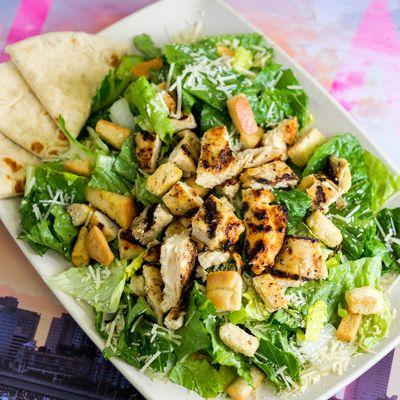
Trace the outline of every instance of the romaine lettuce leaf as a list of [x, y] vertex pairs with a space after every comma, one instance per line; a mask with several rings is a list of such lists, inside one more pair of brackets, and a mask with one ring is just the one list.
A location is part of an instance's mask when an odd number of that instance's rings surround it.
[[[168, 109], [162, 99], [160, 94], [152, 87], [145, 77], [141, 77], [129, 85], [125, 94], [127, 100], [131, 107], [134, 106], [139, 110], [141, 121], [144, 126], [148, 131], [157, 133], [162, 141], [169, 142], [173, 134], [173, 127], [171, 122], [168, 117], [169, 113]], [[136, 122], [140, 123], [139, 118]]]
[[[205, 398], [213, 398], [220, 394], [235, 376], [236, 374], [232, 373], [231, 370], [226, 367], [222, 366], [218, 370], [210, 364], [208, 360], [204, 358], [196, 357], [196, 355], [190, 355], [190, 356], [178, 362], [171, 371], [168, 378], [173, 382], [195, 391], [201, 396]], [[229, 370], [229, 374], [225, 373]]]
[[141, 203], [145, 206], [150, 206], [154, 204], [157, 204], [161, 203], [161, 198], [153, 194], [146, 189], [147, 179], [145, 176], [140, 173], [138, 173], [138, 174], [135, 181], [135, 185], [133, 191], [135, 197], [137, 201]]
[[327, 304], [323, 301], [319, 299], [312, 305], [308, 308], [308, 312], [306, 318], [306, 330], [304, 339], [307, 341], [315, 341], [319, 339], [320, 332], [327, 322], [327, 315], [328, 311]]
[[134, 46], [148, 58], [150, 58], [148, 59], [160, 57], [162, 54], [161, 49], [157, 48], [154, 44], [152, 39], [148, 34], [144, 33], [139, 35], [138, 35], [133, 38], [133, 42]]
[[378, 158], [373, 155], [368, 151], [364, 151], [364, 157], [370, 183], [371, 181], [371, 209], [375, 212], [380, 210], [385, 204], [387, 200], [400, 190], [400, 176], [392, 174], [387, 166]]
[[134, 182], [138, 174], [138, 167], [134, 149], [135, 144], [133, 135], [123, 142], [123, 144], [120, 152], [117, 156], [113, 165], [113, 170], [118, 174], [123, 177], [128, 181], [132, 183]]
[[106, 268], [100, 265], [85, 267], [73, 267], [62, 273], [56, 276], [45, 279], [51, 288], [59, 290], [74, 297], [85, 301], [92, 306], [98, 312], [115, 313], [118, 308], [125, 284], [125, 269], [127, 265], [126, 260], [116, 260], [110, 267]]

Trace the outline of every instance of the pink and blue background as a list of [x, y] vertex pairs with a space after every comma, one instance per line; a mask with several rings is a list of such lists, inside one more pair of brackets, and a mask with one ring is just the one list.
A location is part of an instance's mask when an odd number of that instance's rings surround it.
[[[400, 0], [279, 0], [227, 0], [228, 3], [274, 40], [320, 82], [356, 119], [391, 160], [400, 168]], [[82, 30], [95, 33], [123, 17], [155, 1], [149, 0], [0, 0], [0, 61], [8, 60], [2, 49], [8, 44], [42, 32], [61, 30]], [[0, 250], [2, 267], [0, 271], [0, 296], [16, 296], [22, 306], [41, 313], [41, 320], [36, 335], [38, 345], [42, 344], [52, 318], [61, 314], [63, 310], [39, 278], [0, 224]], [[400, 395], [400, 347], [342, 391], [335, 398], [349, 400], [366, 400], [397, 399]]]

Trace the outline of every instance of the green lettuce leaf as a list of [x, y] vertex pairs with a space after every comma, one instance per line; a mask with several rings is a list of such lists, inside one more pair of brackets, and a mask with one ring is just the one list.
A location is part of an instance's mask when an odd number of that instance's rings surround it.
[[134, 191], [134, 195], [137, 201], [141, 203], [145, 206], [150, 206], [154, 204], [158, 204], [161, 203], [161, 198], [153, 194], [146, 189], [147, 179], [145, 176], [140, 173], [136, 176]]
[[122, 80], [127, 79], [125, 78], [133, 79], [133, 76], [131, 72], [132, 67], [143, 62], [144, 61], [143, 57], [136, 55], [124, 55], [121, 59], [121, 60], [120, 64], [116, 70], [116, 77]]
[[369, 179], [371, 183], [371, 209], [375, 212], [380, 210], [384, 206], [388, 199], [400, 190], [400, 176], [392, 174], [387, 166], [378, 158], [365, 150], [364, 155], [365, 163], [367, 168]]
[[128, 181], [133, 183], [138, 175], [138, 167], [134, 149], [135, 144], [133, 135], [123, 142], [123, 144], [120, 152], [117, 156], [113, 165], [113, 170], [118, 174], [123, 177]]
[[133, 38], [133, 42], [134, 46], [148, 58], [150, 59], [154, 58], [161, 57], [162, 53], [161, 49], [157, 48], [154, 44], [152, 38], [147, 34], [143, 33], [143, 34], [138, 35]]
[[145, 77], [141, 77], [130, 84], [125, 94], [127, 100], [131, 107], [134, 106], [138, 109], [141, 117], [141, 122], [148, 131], [157, 133], [162, 141], [167, 142], [172, 138], [173, 132], [173, 127], [171, 122], [168, 117], [169, 112], [159, 93], [158, 94]]
[[308, 312], [306, 318], [306, 330], [304, 339], [307, 341], [315, 341], [319, 339], [320, 332], [327, 322], [327, 316], [328, 310], [327, 305], [323, 300], [318, 300], [308, 308]]
[[92, 306], [98, 312], [115, 313], [118, 308], [125, 284], [125, 269], [128, 263], [124, 260], [117, 260], [107, 268], [98, 265], [87, 267], [74, 267], [54, 277], [46, 278], [46, 281], [52, 289], [56, 289], [61, 291], [74, 297], [85, 301]]
[[178, 362], [171, 371], [168, 378], [173, 382], [183, 386], [191, 390], [195, 391], [201, 396], [205, 398], [213, 398], [221, 393], [235, 376], [235, 373], [226, 374], [227, 368], [223, 366], [218, 370], [209, 363], [206, 359], [197, 357], [194, 355], [190, 355], [190, 356]]

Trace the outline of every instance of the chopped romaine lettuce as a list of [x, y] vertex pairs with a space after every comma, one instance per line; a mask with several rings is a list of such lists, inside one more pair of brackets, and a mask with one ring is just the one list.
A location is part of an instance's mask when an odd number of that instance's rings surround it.
[[321, 331], [327, 322], [327, 305], [323, 300], [318, 300], [308, 308], [308, 312], [306, 318], [306, 330], [304, 339], [307, 341], [314, 341], [318, 340]]
[[161, 56], [162, 54], [161, 49], [157, 48], [154, 44], [152, 38], [147, 34], [143, 33], [143, 34], [138, 35], [133, 38], [133, 42], [134, 46], [148, 58], [156, 58]]
[[157, 133], [162, 141], [167, 142], [172, 138], [173, 132], [173, 127], [171, 122], [168, 117], [169, 113], [167, 108], [160, 94], [150, 84], [145, 77], [141, 77], [130, 84], [125, 94], [127, 100], [131, 107], [134, 106], [139, 110], [140, 115], [137, 119], [138, 123], [143, 125], [146, 130]]

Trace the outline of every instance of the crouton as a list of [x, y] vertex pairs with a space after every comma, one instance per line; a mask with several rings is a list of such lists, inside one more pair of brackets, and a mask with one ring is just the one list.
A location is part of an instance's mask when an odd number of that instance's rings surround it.
[[289, 157], [293, 163], [299, 167], [304, 167], [316, 149], [318, 147], [326, 141], [326, 137], [317, 129], [314, 128], [309, 131], [301, 136], [287, 152]]
[[67, 206], [67, 210], [69, 214], [71, 217], [73, 226], [77, 227], [78, 226], [85, 225], [89, 220], [93, 212], [93, 208], [86, 204], [74, 203], [72, 204]]
[[362, 315], [349, 312], [348, 311], [348, 315], [342, 318], [340, 323], [336, 332], [336, 338], [341, 341], [346, 342], [350, 342], [354, 341], [357, 335], [358, 330], [361, 324], [362, 319]]
[[150, 306], [156, 315], [158, 324], [162, 326], [162, 321], [163, 313], [162, 309], [161, 304], [163, 297], [162, 289], [163, 283], [160, 271], [157, 267], [149, 265], [143, 265], [143, 273], [146, 297], [147, 300]]
[[185, 130], [195, 129], [197, 126], [197, 124], [193, 114], [182, 114], [180, 118], [170, 118], [170, 120], [172, 124], [174, 133]]
[[348, 310], [352, 313], [360, 314], [364, 315], [379, 314], [383, 312], [384, 308], [384, 299], [381, 291], [374, 288], [367, 286], [363, 286], [365, 287], [360, 287], [351, 289], [345, 293], [345, 298], [348, 306]]
[[243, 166], [245, 160], [233, 153], [230, 143], [229, 135], [225, 126], [219, 126], [210, 129], [205, 132], [202, 139], [201, 151], [199, 161], [197, 168], [197, 176], [196, 183], [201, 186], [208, 188], [212, 188], [222, 183], [228, 179], [232, 178], [239, 174]]
[[101, 264], [105, 266], [109, 266], [114, 260], [114, 255], [111, 250], [104, 235], [101, 231], [97, 226], [93, 226], [87, 235], [86, 240], [86, 247], [90, 257], [97, 261]]
[[118, 243], [119, 253], [120, 259], [133, 259], [137, 257], [140, 253], [144, 251], [144, 247], [143, 247], [135, 241], [130, 231], [121, 229], [118, 233]]
[[138, 213], [135, 202], [131, 197], [103, 190], [90, 187], [87, 187], [86, 196], [87, 201], [100, 210], [120, 225], [123, 229], [128, 229], [131, 225], [133, 219]]
[[161, 149], [161, 141], [159, 137], [156, 133], [152, 133], [145, 131], [143, 131], [135, 135], [135, 153], [138, 164], [141, 170], [145, 171], [147, 174], [151, 174], [155, 171], [158, 159], [160, 155]]
[[172, 214], [177, 215], [183, 215], [190, 210], [195, 209], [199, 207], [203, 204], [203, 199], [197, 195], [193, 189], [189, 187], [186, 183], [182, 182], [177, 182], [162, 198], [163, 201]]
[[253, 284], [256, 291], [259, 295], [263, 301], [268, 312], [272, 313], [279, 309], [283, 308], [287, 305], [287, 301], [284, 294], [283, 290], [280, 284], [276, 281], [272, 275], [268, 274], [263, 274], [252, 278]]
[[131, 130], [128, 128], [109, 121], [100, 119], [97, 123], [95, 130], [102, 139], [114, 148], [120, 150], [125, 140], [129, 138], [131, 134]]
[[324, 254], [323, 254], [319, 240], [305, 237], [290, 235], [286, 235], [282, 248], [277, 257], [273, 268], [290, 276], [301, 277], [309, 279], [326, 279], [328, 275]]
[[226, 249], [232, 246], [238, 241], [240, 236], [244, 232], [244, 227], [242, 221], [236, 217], [234, 208], [225, 197], [219, 199], [211, 194], [205, 201], [197, 213], [192, 220], [192, 236], [197, 240], [207, 245], [211, 251], [222, 247]]
[[250, 373], [253, 380], [253, 384], [251, 387], [243, 377], [238, 377], [227, 387], [226, 391], [232, 400], [249, 400], [253, 396], [255, 391], [262, 383], [265, 377], [264, 373], [259, 370], [259, 369], [255, 367], [250, 367]]
[[280, 160], [277, 160], [257, 167], [246, 169], [240, 176], [240, 181], [244, 188], [251, 188], [255, 189], [260, 188], [272, 188], [276, 189], [283, 188], [292, 188], [297, 185], [298, 179], [297, 175], [293, 171], [286, 163]]
[[235, 55], [235, 51], [231, 49], [226, 46], [222, 45], [218, 45], [217, 48], [217, 54], [221, 57], [223, 56], [232, 57]]
[[88, 233], [88, 229], [86, 227], [82, 227], [79, 232], [78, 237], [75, 244], [71, 255], [71, 259], [72, 263], [75, 267], [79, 267], [83, 266], [88, 265], [90, 261], [90, 257], [88, 251], [86, 247], [86, 241]]
[[87, 177], [91, 175], [92, 169], [91, 161], [87, 159], [72, 159], [74, 160], [69, 160], [64, 163], [64, 169], [68, 172], [78, 175]]
[[196, 183], [196, 177], [194, 176], [192, 176], [184, 180], [184, 181], [188, 186], [192, 188], [197, 195], [201, 197], [205, 197], [208, 193], [210, 189], [202, 187]]
[[190, 239], [189, 234], [185, 233], [176, 234], [166, 239], [161, 247], [160, 261], [161, 267], [161, 274], [164, 284], [162, 307], [163, 312], [168, 312], [170, 309], [179, 305], [182, 293], [189, 280], [196, 258], [196, 248], [194, 242]]
[[182, 175], [182, 170], [177, 167], [171, 162], [167, 162], [159, 166], [154, 173], [147, 178], [146, 189], [150, 192], [157, 196], [161, 196], [167, 192], [173, 185], [181, 179]]
[[254, 114], [250, 104], [245, 94], [237, 94], [227, 100], [228, 111], [233, 123], [240, 134], [240, 140], [244, 148], [255, 148], [262, 138], [262, 131], [260, 132], [254, 117]]
[[217, 271], [208, 273], [207, 278], [207, 297], [214, 305], [217, 311], [218, 312], [237, 311], [241, 309], [242, 295], [242, 279], [239, 273], [235, 271]]
[[164, 325], [169, 329], [173, 331], [178, 329], [182, 327], [183, 326], [185, 313], [180, 308], [176, 307], [173, 307], [168, 313], [164, 319]]
[[145, 287], [144, 278], [142, 275], [133, 275], [130, 279], [129, 287], [133, 294], [138, 297], [144, 297], [146, 293], [145, 291]]
[[106, 238], [108, 242], [114, 240], [117, 236], [119, 228], [118, 225], [105, 215], [99, 211], [95, 210], [93, 213], [89, 221], [89, 226], [88, 224], [89, 231], [93, 226], [97, 226], [102, 232]]
[[346, 193], [350, 190], [352, 182], [352, 178], [348, 161], [346, 159], [342, 158], [335, 157], [333, 154], [328, 157], [328, 175], [332, 180], [339, 188], [342, 194]]
[[140, 215], [133, 220], [132, 225], [132, 234], [134, 238], [144, 245], [149, 245], [155, 243], [158, 236], [165, 227], [172, 221], [173, 217], [162, 204], [155, 204], [151, 206], [144, 209]]
[[334, 223], [319, 210], [316, 210], [309, 215], [306, 220], [307, 225], [316, 237], [322, 241], [325, 245], [332, 248], [338, 246], [342, 242], [343, 238], [340, 229], [335, 226]]
[[143, 76], [147, 78], [148, 79], [150, 79], [150, 74], [151, 70], [153, 70], [157, 71], [161, 69], [162, 69], [163, 65], [162, 59], [160, 58], [156, 58], [137, 64], [131, 68], [131, 72], [133, 76], [137, 78]]
[[249, 334], [238, 326], [231, 323], [226, 323], [221, 325], [219, 329], [219, 333], [220, 337], [224, 344], [234, 351], [242, 354], [248, 357], [253, 357], [259, 346], [259, 340], [253, 335]]

